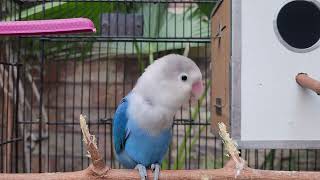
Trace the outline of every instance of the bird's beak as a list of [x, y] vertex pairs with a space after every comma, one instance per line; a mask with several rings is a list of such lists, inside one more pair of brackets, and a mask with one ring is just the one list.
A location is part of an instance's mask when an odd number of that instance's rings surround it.
[[194, 84], [193, 82], [191, 93], [191, 99], [198, 100], [203, 93], [204, 89], [203, 82], [200, 80], [196, 81]]

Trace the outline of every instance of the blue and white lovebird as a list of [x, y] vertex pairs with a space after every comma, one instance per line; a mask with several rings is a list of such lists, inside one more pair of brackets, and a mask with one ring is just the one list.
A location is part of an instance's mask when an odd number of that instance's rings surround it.
[[147, 175], [146, 168], [151, 168], [154, 173], [154, 179], [158, 179], [160, 171], [160, 165], [165, 155], [172, 138], [172, 128], [174, 115], [180, 108], [184, 104], [190, 101], [196, 101], [201, 95], [203, 91], [202, 77], [199, 67], [190, 59], [180, 55], [170, 54], [157, 60], [146, 68], [144, 73], [139, 78], [134, 88], [127, 96], [123, 98], [115, 113], [113, 121], [113, 140], [115, 153], [118, 160], [125, 168], [138, 169], [141, 179], [146, 179]]

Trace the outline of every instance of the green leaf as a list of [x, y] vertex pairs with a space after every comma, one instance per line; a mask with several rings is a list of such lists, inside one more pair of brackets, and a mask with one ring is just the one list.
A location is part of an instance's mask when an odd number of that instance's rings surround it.
[[[193, 47], [198, 47], [200, 43], [193, 43], [187, 42], [183, 43], [174, 41], [174, 38], [178, 37], [183, 38], [194, 38], [209, 37], [210, 28], [208, 19], [204, 18], [204, 14], [197, 6], [187, 7], [185, 8], [183, 13], [179, 14], [173, 13], [168, 11], [168, 5], [164, 3], [140, 3], [136, 4], [128, 3], [96, 2], [46, 2], [48, 3], [37, 5], [22, 11], [21, 16], [23, 20], [42, 19], [57, 19], [64, 18], [85, 17], [91, 19], [94, 23], [97, 29], [97, 35], [100, 31], [101, 14], [119, 12], [124, 13], [133, 12], [142, 14], [144, 19], [143, 38], [173, 38], [173, 42], [148, 42], [144, 41], [136, 42], [133, 40], [129, 40], [126, 42], [111, 41], [107, 42], [88, 42], [80, 44], [80, 46], [87, 46], [85, 52], [78, 50], [79, 43], [68, 43], [74, 45], [68, 46], [63, 43], [52, 43], [53, 45], [46, 45], [45, 54], [49, 54], [49, 57], [54, 60], [64, 59], [72, 51], [74, 58], [89, 56], [93, 59], [98, 57], [102, 58], [108, 56], [127, 54], [140, 53], [149, 56], [149, 63], [153, 63], [154, 59], [153, 54], [157, 52], [172, 50], [183, 49], [188, 46]], [[140, 50], [136, 49], [137, 44]], [[34, 49], [30, 49], [30, 51], [34, 51]]]
[[[144, 30], [143, 37], [148, 38], [172, 38], [173, 40], [172, 42], [166, 42], [162, 43], [156, 42], [138, 42], [140, 45], [140, 52], [143, 54], [147, 54], [151, 57], [153, 53], [158, 52], [175, 49], [182, 49], [188, 46], [193, 47], [197, 47], [200, 45], [197, 43], [188, 43], [175, 42], [174, 43], [174, 38], [178, 37], [183, 38], [194, 38], [209, 37], [210, 33], [209, 21], [204, 18], [201, 13], [197, 13], [198, 8], [194, 7], [186, 9], [184, 13], [178, 14], [172, 13], [167, 11], [167, 5], [162, 3], [156, 4], [144, 4], [137, 12], [143, 14], [144, 18]], [[108, 49], [103, 48], [102, 53], [101, 51], [102, 56], [106, 54], [128, 54], [137, 53], [133, 45], [131, 43], [133, 42], [109, 42]], [[152, 62], [152, 58], [149, 58], [150, 62]]]

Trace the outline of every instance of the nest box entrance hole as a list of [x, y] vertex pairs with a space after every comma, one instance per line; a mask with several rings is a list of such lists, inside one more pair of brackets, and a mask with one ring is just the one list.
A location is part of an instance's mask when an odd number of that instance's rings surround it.
[[282, 44], [289, 49], [296, 52], [308, 52], [315, 49], [319, 46], [320, 32], [320, 2], [313, 0], [295, 0], [289, 2], [282, 6], [276, 18], [275, 23], [275, 27], [276, 33]]

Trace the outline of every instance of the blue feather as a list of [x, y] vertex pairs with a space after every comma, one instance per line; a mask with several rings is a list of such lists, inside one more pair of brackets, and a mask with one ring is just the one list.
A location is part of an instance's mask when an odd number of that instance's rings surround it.
[[116, 111], [113, 120], [113, 137], [115, 152], [118, 153], [119, 153], [124, 149], [126, 137], [128, 137], [129, 133], [126, 128], [128, 120], [127, 115], [127, 111], [128, 103], [125, 97], [121, 102]]
[[134, 121], [130, 121], [127, 126], [130, 128], [131, 132], [126, 142], [125, 150], [130, 157], [136, 162], [145, 166], [148, 167], [152, 164], [156, 163], [161, 164], [162, 160], [166, 153], [168, 148], [171, 141], [172, 134], [170, 129], [166, 129], [162, 130], [159, 134], [155, 135], [151, 135], [148, 131], [139, 127]]
[[115, 113], [113, 123], [113, 140], [116, 156], [120, 163], [127, 168], [134, 168], [137, 164], [141, 164], [147, 167], [151, 165], [156, 163], [161, 164], [163, 158], [166, 152], [171, 141], [172, 134], [171, 132], [171, 128], [167, 129], [163, 129], [159, 134], [155, 135], [151, 135], [148, 131], [144, 129], [139, 127], [135, 119], [132, 119], [132, 117], [128, 117], [128, 108], [130, 99], [129, 95], [122, 100]]

